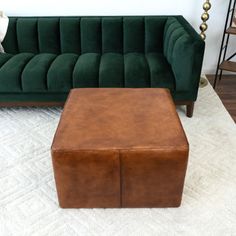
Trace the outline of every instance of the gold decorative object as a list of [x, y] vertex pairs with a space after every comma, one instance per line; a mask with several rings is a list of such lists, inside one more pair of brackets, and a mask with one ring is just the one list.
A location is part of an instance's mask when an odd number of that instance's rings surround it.
[[208, 1], [203, 4], [203, 8], [205, 11], [209, 11], [211, 8], [211, 3]]
[[[203, 41], [204, 40], [206, 39], [206, 35], [205, 32], [207, 31], [208, 27], [207, 23], [206, 22], [208, 21], [209, 17], [210, 17], [208, 12], [211, 8], [211, 5], [210, 0], [205, 0], [205, 4], [204, 2], [203, 7], [204, 12], [201, 16], [202, 21], [203, 21], [201, 25], [200, 24], [200, 28], [201, 32], [200, 35]], [[200, 82], [200, 87], [205, 87], [208, 83], [207, 79], [205, 77], [201, 77]]]
[[202, 14], [201, 18], [203, 22], [206, 22], [209, 18], [209, 14], [206, 12]]
[[208, 26], [205, 22], [200, 25], [200, 29], [203, 33], [204, 32], [207, 30]]
[[206, 36], [204, 32], [201, 32], [200, 35], [203, 40], [207, 39], [206, 38]]
[[203, 7], [204, 12], [201, 16], [201, 18], [203, 22], [200, 26], [201, 33], [200, 34], [201, 38], [204, 40], [206, 39], [206, 35], [205, 33], [208, 28], [208, 26], [206, 22], [207, 22], [209, 18], [209, 13], [207, 12], [211, 9], [211, 5], [210, 0], [205, 0], [205, 4], [204, 2]]

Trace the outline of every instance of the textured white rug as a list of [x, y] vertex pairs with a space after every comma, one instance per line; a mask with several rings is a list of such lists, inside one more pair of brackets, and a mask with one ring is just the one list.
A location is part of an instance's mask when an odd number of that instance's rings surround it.
[[61, 114], [61, 109], [55, 108], [46, 109], [30, 108], [0, 109], [0, 236], [17, 235], [57, 235], [80, 235], [84, 236], [89, 235], [183, 235], [236, 235], [236, 126], [210, 85], [200, 90], [198, 101], [196, 105], [193, 119], [187, 118], [180, 107], [178, 111], [189, 140], [191, 149], [182, 205], [179, 209], [119, 209], [63, 210], [58, 207], [50, 155], [50, 145]]

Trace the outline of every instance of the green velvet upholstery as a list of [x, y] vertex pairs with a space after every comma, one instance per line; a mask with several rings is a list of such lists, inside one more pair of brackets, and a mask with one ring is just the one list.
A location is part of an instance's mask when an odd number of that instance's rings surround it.
[[187, 21], [181, 16], [107, 16], [105, 17], [10, 17], [8, 31], [3, 43], [6, 53], [0, 53], [0, 102], [50, 102], [65, 101], [71, 88], [102, 87], [122, 87], [137, 88], [144, 87], [169, 88], [175, 100], [196, 101], [204, 51], [204, 43]]
[[170, 89], [171, 92], [174, 92], [175, 88], [175, 80], [171, 67], [168, 63], [163, 54], [161, 53], [149, 53], [145, 55], [147, 56], [146, 57], [148, 64], [150, 72], [150, 87], [157, 88], [166, 88]]
[[150, 77], [148, 64], [144, 54], [142, 53], [129, 53], [124, 55], [125, 83], [125, 87], [131, 88], [132, 87], [138, 88], [145, 87], [150, 87]]
[[4, 53], [0, 54], [0, 66], [1, 68], [3, 64], [4, 65], [13, 55], [7, 53]]
[[81, 50], [80, 28], [80, 21], [79, 19], [75, 17], [76, 18], [61, 18], [60, 21], [59, 26], [60, 24], [60, 37], [61, 53], [73, 53], [80, 54]]
[[101, 47], [102, 43], [101, 30], [101, 18], [96, 18], [82, 18], [81, 21], [81, 53], [102, 53]]
[[[17, 19], [19, 20], [20, 18], [11, 17], [9, 20], [9, 23], [7, 33], [4, 39], [4, 48], [5, 52], [13, 54], [15, 54], [19, 52], [18, 50], [17, 29]], [[32, 41], [32, 38], [31, 39]]]
[[54, 59], [49, 69], [46, 77], [45, 75], [45, 79], [47, 76], [47, 80], [45, 83], [45, 87], [47, 87], [49, 91], [56, 92], [69, 92], [72, 87], [73, 87], [72, 80], [73, 71], [78, 58], [78, 55], [73, 53], [65, 53], [53, 58]]
[[75, 65], [73, 73], [73, 87], [76, 88], [96, 87], [99, 87], [99, 68], [101, 55], [96, 53], [85, 53], [87, 54], [82, 54], [78, 59], [76, 64]]
[[19, 50], [21, 52], [28, 52], [37, 54], [39, 52], [38, 45], [37, 27], [37, 23], [38, 23], [37, 19], [26, 19], [22, 18], [24, 19], [18, 19], [17, 22], [16, 26], [17, 38]]
[[56, 57], [56, 54], [43, 53], [42, 54], [38, 54], [36, 55], [26, 64], [21, 76], [22, 86], [22, 90], [26, 92], [43, 92], [47, 91], [47, 77], [48, 71], [53, 61]]
[[22, 92], [22, 86], [21, 81], [22, 73], [26, 65], [34, 55], [30, 53], [19, 53], [12, 57], [0, 67], [0, 92]]
[[[186, 30], [183, 23], [180, 23], [177, 19], [173, 17], [169, 17], [165, 25], [164, 34], [164, 55], [171, 66], [175, 77], [176, 85], [176, 91], [188, 91], [196, 81], [196, 79], [198, 83], [199, 79], [200, 68], [194, 67], [196, 60], [202, 59], [202, 53], [204, 45], [202, 43], [201, 39], [192, 37], [192, 35], [186, 34]], [[198, 57], [198, 53], [201, 53], [200, 58], [195, 58]], [[192, 78], [192, 81], [187, 78]], [[198, 70], [196, 74], [195, 70]], [[187, 66], [184, 65], [191, 65]]]
[[113, 53], [106, 53], [102, 55], [99, 68], [99, 87], [124, 87], [124, 59], [123, 54]]
[[118, 33], [116, 32], [123, 32], [123, 22], [122, 17], [112, 17], [108, 18], [103, 18], [102, 21], [102, 45], [103, 53], [110, 53], [108, 52], [115, 53], [123, 53], [123, 33], [116, 34]]

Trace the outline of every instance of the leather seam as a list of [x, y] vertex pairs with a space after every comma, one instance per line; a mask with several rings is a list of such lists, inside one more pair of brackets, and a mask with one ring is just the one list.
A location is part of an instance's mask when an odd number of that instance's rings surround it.
[[119, 160], [119, 165], [120, 171], [119, 169], [120, 181], [120, 207], [122, 207], [123, 203], [122, 194], [123, 196], [123, 190], [122, 192], [123, 188], [122, 190], [123, 182], [123, 175], [122, 171], [123, 173], [122, 168], [123, 165], [122, 164], [121, 154], [120, 150], [118, 150]]
[[131, 149], [120, 148], [102, 149], [79, 149], [81, 150], [75, 149], [68, 150], [62, 149], [53, 149], [53, 147], [51, 148], [51, 152], [56, 153], [75, 153], [92, 152], [106, 151], [110, 152], [119, 151], [119, 152], [126, 151], [132, 152], [143, 151], [160, 151], [164, 152], [179, 151], [184, 151], [189, 150], [189, 146], [187, 145], [180, 148], [176, 148], [168, 146], [165, 147], [169, 149], [164, 149], [160, 148], [160, 149], [155, 148], [145, 149], [141, 148]]

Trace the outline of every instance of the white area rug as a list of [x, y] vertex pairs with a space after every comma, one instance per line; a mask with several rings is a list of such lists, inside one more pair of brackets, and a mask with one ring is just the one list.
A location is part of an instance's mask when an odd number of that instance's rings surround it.
[[52, 169], [50, 153], [50, 145], [60, 117], [61, 109], [55, 108], [46, 109], [32, 108], [0, 109], [0, 236], [17, 235], [48, 235], [67, 235], [71, 236], [76, 235], [110, 235], [115, 236], [122, 235], [191, 235], [208, 235], [221, 236], [236, 235], [236, 126], [210, 85], [200, 90], [198, 102], [196, 104], [194, 116], [191, 120], [186, 117], [181, 107], [178, 111], [188, 137], [191, 149], [182, 206], [174, 209], [119, 209], [63, 210], [58, 207], [57, 198]]

